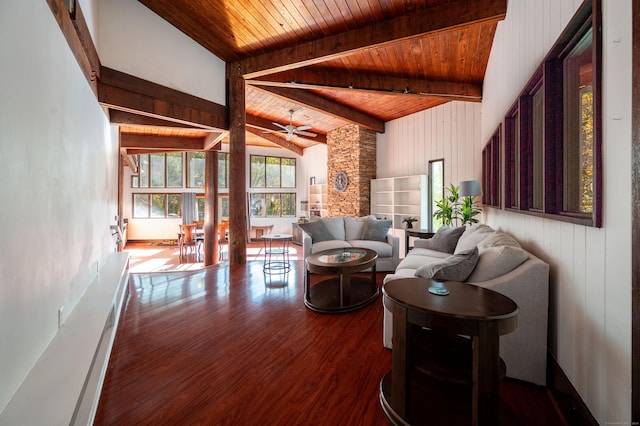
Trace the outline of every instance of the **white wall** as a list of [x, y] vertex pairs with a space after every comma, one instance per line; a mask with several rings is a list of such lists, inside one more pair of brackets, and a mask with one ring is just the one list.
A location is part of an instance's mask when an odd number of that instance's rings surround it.
[[136, 0], [99, 0], [99, 35], [97, 47], [102, 65], [111, 68], [220, 104], [225, 106], [225, 63], [164, 20]]
[[430, 160], [444, 159], [445, 185], [452, 183], [458, 185], [461, 180], [481, 179], [481, 158], [477, 149], [480, 144], [480, 103], [451, 102], [386, 123], [386, 133], [377, 135], [376, 161], [377, 165], [377, 178], [393, 177], [420, 174], [428, 174], [428, 164]]
[[[603, 37], [604, 53], [603, 92], [604, 223], [601, 229], [536, 218], [488, 208], [484, 214], [489, 224], [514, 234], [524, 245], [551, 265], [550, 347], [561, 366], [599, 423], [631, 424], [631, 201], [623, 195], [631, 193], [631, 1], [603, 0]], [[499, 24], [485, 80], [482, 110], [482, 143], [488, 139], [525, 84], [582, 2], [575, 0], [548, 0], [542, 1], [510, 0], [506, 20]]]
[[118, 150], [111, 137], [108, 122], [75, 60], [46, 2], [33, 0], [14, 2], [0, 1], [0, 166], [0, 188], [2, 235], [0, 239], [0, 392], [0, 412], [4, 408], [36, 361], [58, 330], [58, 308], [64, 305], [63, 320], [68, 317], [100, 267], [115, 247], [109, 228], [117, 212], [117, 172]]

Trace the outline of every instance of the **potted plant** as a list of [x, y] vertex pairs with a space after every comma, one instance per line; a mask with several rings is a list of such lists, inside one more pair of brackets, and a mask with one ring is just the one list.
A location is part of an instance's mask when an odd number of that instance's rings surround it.
[[413, 228], [413, 222], [419, 221], [417, 220], [419, 219], [410, 216], [409, 217], [405, 217], [402, 222], [407, 224], [406, 228], [408, 229]]
[[443, 225], [450, 226], [459, 218], [460, 207], [459, 202], [459, 187], [452, 185], [451, 183], [449, 187], [444, 187], [444, 190], [450, 193], [435, 203], [437, 209], [434, 213], [434, 217], [439, 220], [442, 221]]
[[474, 218], [482, 211], [474, 207], [475, 200], [475, 196], [468, 196], [464, 197], [460, 207], [460, 217], [462, 225], [469, 224], [478, 223], [478, 219]]
[[475, 196], [471, 197], [460, 197], [459, 192], [459, 187], [452, 184], [444, 188], [450, 194], [435, 202], [436, 208], [434, 215], [435, 218], [442, 221], [443, 225], [450, 226], [457, 226], [459, 224], [463, 226], [469, 223], [471, 224], [479, 222], [475, 217], [481, 212], [481, 209], [475, 207]]

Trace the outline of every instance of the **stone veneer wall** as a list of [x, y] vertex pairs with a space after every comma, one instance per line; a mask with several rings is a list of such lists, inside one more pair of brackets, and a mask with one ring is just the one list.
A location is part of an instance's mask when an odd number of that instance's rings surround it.
[[[328, 193], [328, 202], [329, 216], [349, 215], [355, 217], [368, 215], [370, 211], [370, 181], [376, 177], [376, 132], [361, 128], [355, 125], [348, 125], [327, 133]], [[349, 181], [346, 190], [341, 193], [335, 189], [334, 182], [335, 176], [340, 171], [345, 171]]]

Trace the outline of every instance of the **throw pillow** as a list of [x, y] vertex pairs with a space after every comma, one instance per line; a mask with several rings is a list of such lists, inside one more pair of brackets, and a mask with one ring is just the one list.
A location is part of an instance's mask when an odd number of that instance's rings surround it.
[[515, 269], [528, 259], [528, 253], [521, 248], [509, 246], [499, 246], [483, 249], [479, 249], [479, 257], [476, 267], [468, 278], [469, 282], [480, 282], [487, 281], [505, 274]]
[[425, 242], [421, 242], [420, 247], [452, 254], [454, 253], [458, 240], [466, 229], [465, 227], [455, 227], [441, 226], [431, 239], [426, 240]]
[[476, 246], [495, 232], [490, 226], [483, 224], [475, 224], [468, 227], [461, 236], [458, 241], [455, 249], [454, 254], [464, 251], [468, 250]]
[[319, 242], [323, 241], [334, 240], [335, 238], [327, 228], [323, 221], [312, 221], [314, 222], [300, 223], [299, 225], [306, 233], [310, 235], [313, 243]]
[[465, 281], [475, 268], [478, 257], [478, 248], [474, 247], [473, 249], [457, 254], [448, 257], [439, 261], [434, 262], [422, 266], [415, 271], [415, 276], [440, 280]]
[[357, 218], [349, 217], [344, 217], [345, 236], [345, 240], [349, 241], [353, 240], [357, 240], [361, 237], [363, 229], [369, 217], [366, 216]]
[[379, 220], [370, 218], [365, 222], [360, 239], [363, 240], [381, 241], [383, 242], [387, 241], [387, 234], [391, 226], [392, 222], [391, 220]]
[[503, 246], [507, 246], [521, 248], [520, 244], [510, 235], [500, 231], [496, 231], [493, 235], [491, 235], [484, 240], [480, 243], [478, 245], [480, 249], [494, 247]]

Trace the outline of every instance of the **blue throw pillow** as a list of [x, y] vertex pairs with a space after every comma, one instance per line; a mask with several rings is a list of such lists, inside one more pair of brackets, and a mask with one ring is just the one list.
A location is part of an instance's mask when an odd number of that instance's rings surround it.
[[392, 222], [391, 220], [380, 220], [369, 218], [366, 222], [363, 228], [362, 234], [360, 238], [362, 240], [367, 240], [387, 242], [387, 234], [391, 226]]
[[332, 240], [336, 239], [321, 220], [317, 221], [298, 224], [302, 228], [306, 233], [310, 235], [313, 243], [324, 241]]

